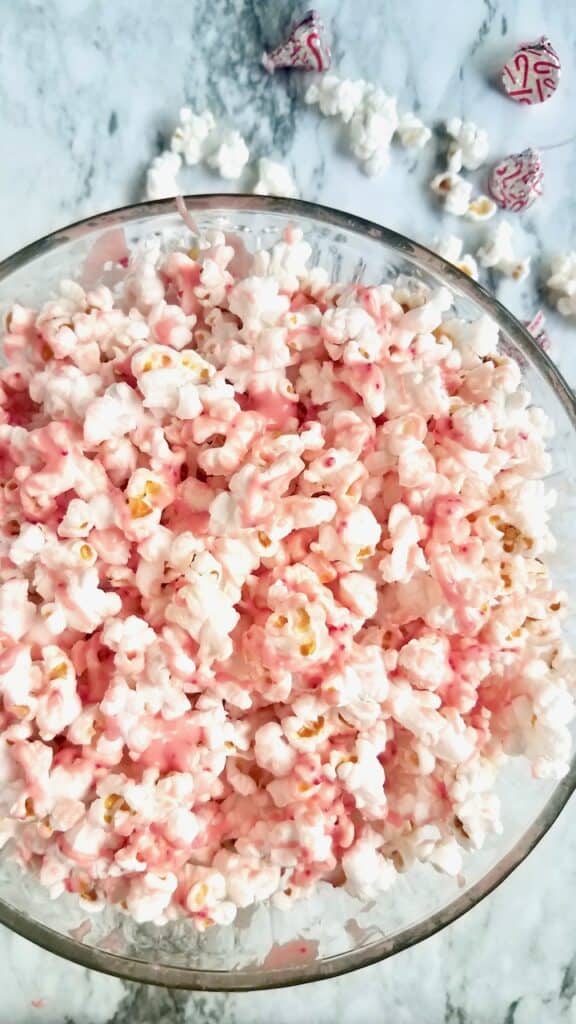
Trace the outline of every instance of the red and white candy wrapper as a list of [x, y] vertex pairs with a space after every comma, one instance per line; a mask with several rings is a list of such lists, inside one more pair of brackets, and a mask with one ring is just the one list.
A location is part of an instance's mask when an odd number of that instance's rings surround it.
[[502, 73], [503, 87], [510, 98], [519, 103], [534, 104], [545, 102], [556, 91], [559, 81], [561, 70], [560, 58], [548, 39], [544, 36], [535, 42], [521, 44], [510, 60], [505, 64]]
[[531, 206], [542, 193], [543, 189], [543, 169], [540, 153], [536, 150], [530, 148], [518, 154], [511, 154], [494, 166], [491, 172], [489, 180], [489, 191], [500, 207], [513, 212], [519, 212]]
[[530, 321], [524, 321], [524, 325], [528, 331], [533, 337], [537, 343], [544, 351], [548, 351], [550, 347], [550, 338], [546, 329], [545, 317], [542, 311], [539, 309]]
[[328, 44], [326, 30], [317, 12], [310, 10], [303, 19], [294, 26], [287, 40], [270, 53], [264, 53], [262, 63], [268, 72], [272, 73], [278, 68], [294, 68], [302, 70], [319, 72], [327, 70], [330, 66], [331, 60], [331, 52]]

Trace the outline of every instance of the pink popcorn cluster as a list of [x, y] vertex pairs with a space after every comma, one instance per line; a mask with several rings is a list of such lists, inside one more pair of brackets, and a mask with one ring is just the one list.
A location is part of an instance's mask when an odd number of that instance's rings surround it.
[[574, 665], [560, 628], [565, 598], [553, 588], [542, 559], [554, 544], [546, 521], [553, 499], [540, 480], [548, 471], [546, 416], [531, 405], [516, 363], [497, 352], [497, 328], [487, 317], [467, 323], [451, 312], [452, 295], [399, 280], [391, 285], [331, 284], [299, 231], [291, 228], [274, 248], [249, 257], [220, 232], [205, 236], [194, 250], [165, 252], [154, 241], [135, 249], [118, 292], [68, 282], [38, 311], [15, 305], [7, 316], [4, 344], [8, 364], [0, 374], [0, 468], [2, 511], [0, 599], [0, 838], [51, 893], [75, 892], [90, 911], [112, 902], [140, 921], [160, 922], [187, 914], [200, 929], [233, 921], [238, 909], [269, 898], [286, 907], [325, 880], [365, 899], [384, 891], [417, 860], [458, 875], [463, 853], [501, 828], [494, 779], [509, 754], [525, 754], [536, 777], [561, 776], [569, 761]]

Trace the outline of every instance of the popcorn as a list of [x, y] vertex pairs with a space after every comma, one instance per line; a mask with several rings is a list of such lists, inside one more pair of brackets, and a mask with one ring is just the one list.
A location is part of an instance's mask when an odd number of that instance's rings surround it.
[[39, 695], [36, 710], [36, 721], [41, 739], [47, 741], [62, 733], [78, 716], [81, 710], [81, 703], [77, 694], [75, 674], [71, 665], [58, 647], [50, 646], [43, 650], [45, 681]]
[[528, 274], [530, 267], [530, 259], [516, 260], [512, 240], [513, 231], [511, 226], [507, 221], [502, 221], [497, 226], [489, 239], [477, 252], [478, 261], [482, 267], [495, 270], [518, 281], [523, 280]]
[[102, 385], [100, 377], [95, 374], [86, 374], [73, 365], [60, 369], [56, 380], [53, 368], [39, 372], [33, 375], [30, 382], [30, 394], [35, 402], [43, 403], [50, 415], [56, 418], [68, 418], [82, 421], [90, 404], [98, 394]]
[[193, 866], [189, 872], [191, 884], [186, 897], [186, 906], [195, 921], [197, 927], [201, 931], [213, 924], [229, 924], [233, 921], [236, 914], [236, 907], [234, 903], [225, 900], [226, 890], [226, 880], [220, 872], [212, 869], [200, 866]]
[[173, 153], [179, 154], [186, 164], [190, 166], [197, 165], [207, 156], [216, 127], [216, 122], [211, 112], [207, 110], [197, 115], [188, 107], [181, 107], [179, 115], [179, 123], [172, 136], [170, 146]]
[[545, 282], [550, 294], [551, 300], [562, 316], [567, 317], [576, 315], [576, 252], [570, 252], [563, 254], [559, 254], [553, 257], [550, 263], [550, 275]]
[[252, 191], [257, 195], [267, 195], [294, 198], [298, 197], [299, 193], [296, 185], [288, 168], [278, 162], [265, 158], [260, 158], [258, 162], [258, 180]]
[[142, 404], [132, 389], [127, 384], [119, 383], [110, 386], [103, 395], [90, 403], [85, 412], [84, 425], [84, 437], [87, 444], [93, 446], [109, 440], [120, 438], [136, 429], [142, 419]]
[[[332, 74], [324, 74], [306, 90], [305, 100], [310, 106], [317, 103], [323, 116], [338, 117], [347, 127], [347, 137], [350, 148], [366, 173], [371, 176], [381, 174], [388, 162], [390, 143], [399, 123], [396, 107], [396, 99], [387, 95], [383, 90], [362, 80], [353, 81], [343, 80]], [[418, 135], [420, 139], [425, 137], [426, 129], [421, 128]], [[409, 127], [404, 124], [404, 138], [408, 137]]]
[[95, 525], [96, 521], [92, 504], [77, 498], [73, 498], [69, 503], [63, 518], [58, 527], [58, 533], [61, 537], [68, 538], [78, 538], [87, 537]]
[[476, 222], [482, 222], [492, 218], [496, 213], [498, 208], [496, 202], [489, 197], [484, 195], [480, 195], [470, 202], [466, 215], [467, 219]]
[[46, 542], [46, 534], [43, 528], [37, 524], [25, 524], [20, 530], [17, 539], [10, 545], [9, 552], [9, 558], [14, 565], [20, 567], [30, 564], [41, 552]]
[[259, 728], [254, 737], [254, 744], [256, 761], [261, 767], [270, 772], [275, 776], [287, 775], [293, 769], [296, 759], [296, 752], [292, 750], [284, 737], [282, 728], [279, 723], [269, 722]]
[[305, 102], [309, 105], [318, 105], [322, 114], [327, 117], [339, 117], [345, 124], [349, 123], [362, 104], [367, 84], [362, 80], [356, 81], [341, 79], [334, 74], [327, 73], [317, 77], [308, 88], [305, 94]]
[[[289, 245], [282, 242], [275, 245], [272, 251], [260, 251], [255, 254], [254, 261], [254, 270], [259, 274], [276, 279], [282, 291], [289, 293], [293, 293], [299, 290], [301, 280], [305, 279], [308, 272], [307, 264], [312, 251], [308, 242], [302, 240], [302, 233], [295, 230]], [[319, 311], [314, 306], [306, 316], [302, 313], [288, 314], [286, 325], [291, 328], [293, 332], [297, 333], [299, 327], [316, 326], [320, 319]]]
[[172, 872], [164, 875], [149, 870], [144, 874], [131, 880], [126, 901], [126, 910], [139, 924], [151, 921], [159, 923], [166, 919], [164, 913], [170, 903], [177, 884], [177, 878]]
[[238, 131], [233, 130], [222, 133], [215, 146], [207, 155], [206, 162], [212, 168], [222, 177], [226, 179], [235, 180], [240, 177], [249, 159], [250, 154], [247, 145]]
[[376, 87], [369, 86], [365, 89], [361, 105], [355, 111], [351, 118], [349, 127], [350, 145], [352, 152], [357, 158], [366, 174], [373, 176], [380, 174], [387, 166], [391, 139], [398, 126], [398, 119], [395, 98], [387, 96], [384, 91]]
[[396, 582], [409, 582], [414, 574], [426, 568], [426, 560], [424, 552], [419, 543], [422, 538], [423, 525], [420, 517], [412, 516], [408, 508], [400, 502], [391, 507], [388, 522], [388, 528], [390, 539], [387, 545], [391, 550], [381, 561], [379, 565], [384, 580], [389, 583]]
[[363, 505], [359, 504], [348, 513], [340, 515], [332, 523], [320, 526], [318, 548], [333, 561], [342, 561], [354, 568], [361, 567], [363, 562], [374, 554], [378, 542], [381, 534], [381, 528], [370, 509]]
[[436, 244], [435, 249], [437, 253], [473, 279], [477, 281], [479, 275], [478, 266], [474, 257], [467, 253], [462, 255], [462, 251], [464, 243], [462, 239], [454, 235], [450, 235]]
[[178, 194], [180, 190], [177, 178], [182, 165], [182, 158], [179, 153], [169, 150], [165, 150], [152, 160], [146, 175], [145, 198], [149, 200], [156, 200], [174, 196]]
[[280, 888], [281, 880], [281, 868], [277, 865], [261, 865], [257, 858], [252, 858], [223, 850], [216, 856], [214, 863], [226, 880], [226, 895], [236, 907], [243, 908], [265, 900], [271, 896]]
[[464, 168], [468, 170], [476, 170], [486, 162], [489, 150], [488, 135], [486, 131], [480, 128], [472, 122], [466, 122], [456, 116], [446, 121], [444, 129], [451, 140], [448, 149], [448, 159], [450, 173], [457, 174]]
[[31, 628], [34, 618], [34, 605], [28, 600], [28, 584], [26, 579], [11, 578], [0, 585], [0, 635], [12, 641], [17, 641], [24, 637]]
[[397, 131], [398, 136], [403, 147], [420, 149], [427, 145], [432, 136], [431, 130], [413, 113], [408, 112], [399, 116]]
[[468, 212], [471, 204], [472, 190], [472, 185], [468, 182], [457, 172], [453, 170], [436, 175], [431, 181], [430, 188], [442, 200], [445, 211], [455, 216], [465, 216]]
[[449, 655], [449, 648], [443, 638], [430, 634], [413, 639], [403, 646], [399, 654], [398, 663], [399, 670], [408, 676], [413, 687], [435, 690], [450, 678]]
[[[131, 367], [143, 396], [143, 407], [170, 412], [182, 419], [194, 419], [202, 410], [199, 385], [208, 385], [214, 374], [214, 367], [192, 350], [180, 351], [158, 345], [141, 348], [132, 359]], [[132, 416], [139, 406], [136, 397], [125, 392], [122, 397], [124, 402], [124, 423], [128, 422], [128, 408], [132, 408]]]
[[353, 757], [349, 760], [345, 759], [337, 768], [337, 776], [342, 782], [344, 787], [352, 796], [357, 809], [363, 812], [367, 819], [380, 819], [386, 814], [385, 776], [383, 767], [378, 759], [378, 753], [368, 741], [358, 740]]
[[342, 855], [342, 865], [346, 878], [346, 886], [352, 894], [363, 900], [369, 900], [390, 888], [395, 880], [396, 872], [392, 862], [379, 853], [377, 848], [378, 840], [376, 835], [369, 830], [365, 830], [364, 835], [347, 851]]
[[[151, 238], [143, 241], [132, 253], [124, 286], [124, 292], [128, 301], [144, 314], [148, 314], [153, 307], [164, 299], [164, 284], [158, 272], [158, 264], [160, 260], [160, 247], [158, 241]], [[145, 340], [145, 336], [140, 340]]]
[[[313, 249], [293, 225], [274, 246], [249, 255], [220, 230], [201, 237], [193, 254], [151, 240], [137, 246], [115, 291], [63, 282], [59, 295], [35, 311], [16, 306], [7, 316], [6, 367], [0, 371], [2, 520], [0, 602], [0, 838], [55, 897], [68, 891], [91, 913], [116, 904], [141, 923], [189, 919], [198, 930], [234, 921], [237, 910], [271, 899], [281, 908], [336, 879], [360, 900], [375, 899], [417, 862], [457, 876], [467, 850], [503, 828], [495, 790], [500, 767], [510, 756], [525, 756], [536, 778], [558, 778], [569, 768], [576, 668], [562, 630], [567, 598], [553, 587], [544, 560], [555, 545], [549, 522], [556, 495], [548, 489], [550, 424], [522, 386], [520, 368], [498, 348], [498, 327], [487, 315], [468, 322], [455, 313], [452, 293], [404, 278], [382, 285], [335, 283], [311, 262]], [[350, 122], [360, 157], [371, 167], [385, 156], [395, 116], [393, 102], [365, 82], [356, 90], [319, 79], [317, 100]], [[174, 154], [195, 161], [213, 144], [211, 119], [186, 112]], [[499, 229], [481, 255], [487, 267], [513, 261], [509, 231]], [[441, 254], [472, 273], [477, 268], [453, 235], [439, 245]], [[569, 295], [570, 260], [558, 262], [553, 294]]]
[[232, 603], [221, 584], [221, 570], [218, 562], [205, 551], [196, 557], [186, 575], [187, 582], [179, 590], [175, 598], [166, 608], [166, 616], [169, 621], [177, 623], [198, 643], [198, 654], [201, 661], [225, 660], [232, 655], [232, 645], [229, 635], [240, 618]]

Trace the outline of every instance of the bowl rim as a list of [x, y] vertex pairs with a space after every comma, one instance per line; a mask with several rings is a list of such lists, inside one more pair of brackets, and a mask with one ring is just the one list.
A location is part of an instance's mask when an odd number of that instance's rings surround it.
[[[539, 814], [501, 860], [463, 894], [432, 915], [377, 943], [290, 968], [270, 969], [212, 970], [177, 967], [119, 955], [88, 946], [35, 920], [0, 900], [0, 924], [48, 951], [88, 968], [130, 981], [195, 991], [252, 991], [288, 987], [336, 977], [382, 961], [417, 944], [446, 928], [489, 895], [521, 864], [551, 828], [576, 788], [576, 755], [566, 776], [557, 783]], [[245, 194], [213, 193], [182, 196], [189, 213], [227, 213], [256, 212], [286, 215], [287, 219], [304, 218], [367, 237], [408, 258], [424, 270], [442, 278], [497, 322], [529, 356], [557, 397], [576, 432], [576, 399], [559, 370], [517, 318], [483, 287], [433, 251], [399, 233], [357, 215], [307, 201]], [[0, 282], [36, 258], [101, 229], [130, 225], [131, 221], [150, 219], [176, 210], [174, 197], [124, 206], [84, 218], [56, 230], [27, 245], [0, 261]]]

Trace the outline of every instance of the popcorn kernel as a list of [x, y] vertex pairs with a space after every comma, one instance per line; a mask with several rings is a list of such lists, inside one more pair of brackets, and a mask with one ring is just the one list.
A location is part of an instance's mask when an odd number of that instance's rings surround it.
[[301, 645], [299, 649], [300, 653], [303, 657], [308, 657], [315, 653], [316, 645], [314, 641], [310, 641], [306, 643]]
[[53, 681], [54, 680], [63, 678], [67, 676], [69, 670], [68, 666], [65, 662], [61, 662], [56, 666], [49, 672], [49, 680]]
[[141, 497], [137, 497], [128, 499], [131, 516], [136, 519], [145, 517], [150, 514], [153, 510], [151, 505]]
[[320, 715], [316, 721], [311, 723], [308, 725], [303, 727], [297, 731], [297, 735], [301, 738], [305, 739], [312, 738], [320, 733], [323, 727], [325, 721], [324, 716]]

